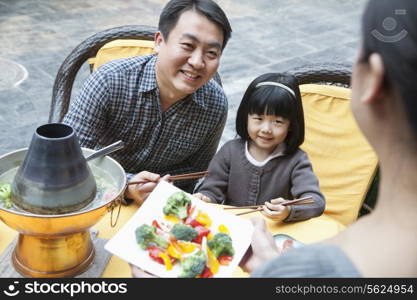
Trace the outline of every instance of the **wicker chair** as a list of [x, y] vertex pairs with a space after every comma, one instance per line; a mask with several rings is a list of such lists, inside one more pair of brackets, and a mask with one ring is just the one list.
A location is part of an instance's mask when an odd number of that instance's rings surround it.
[[311, 65], [305, 65], [290, 71], [291, 74], [297, 77], [299, 84], [325, 84], [336, 85], [346, 87], [350, 87], [351, 70], [351, 66], [340, 64], [313, 64]]
[[[313, 64], [311, 65], [307, 65], [288, 71], [293, 75], [297, 77], [300, 85], [305, 84], [320, 84], [342, 86], [340, 87], [350, 88], [351, 72], [351, 66], [340, 64]], [[379, 171], [378, 169], [367, 193], [361, 209], [359, 213], [359, 216], [366, 214], [372, 211], [376, 203], [378, 185], [379, 181]]]
[[72, 89], [75, 78], [79, 70], [83, 64], [88, 59], [95, 56], [97, 52], [102, 46], [111, 41], [118, 39], [127, 39], [150, 40], [154, 40], [154, 35], [157, 29], [155, 27], [135, 25], [130, 25], [126, 26], [116, 27], [96, 33], [79, 44], [66, 58], [59, 69], [54, 83], [52, 97], [51, 105], [48, 122], [61, 122], [68, 110], [70, 102]]

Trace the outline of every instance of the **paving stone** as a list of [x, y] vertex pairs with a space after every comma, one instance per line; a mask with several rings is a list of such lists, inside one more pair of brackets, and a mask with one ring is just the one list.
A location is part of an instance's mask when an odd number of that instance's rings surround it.
[[312, 64], [311, 60], [305, 59], [301, 57], [298, 57], [286, 60], [285, 60], [278, 63], [274, 63], [268, 66], [268, 68], [271, 72], [284, 73], [289, 71], [290, 70], [298, 68], [304, 66]]

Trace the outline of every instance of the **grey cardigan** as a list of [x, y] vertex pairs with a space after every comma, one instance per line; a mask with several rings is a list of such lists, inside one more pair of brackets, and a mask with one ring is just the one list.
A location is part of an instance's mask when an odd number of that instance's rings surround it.
[[214, 202], [228, 205], [239, 206], [262, 204], [275, 198], [281, 197], [285, 199], [291, 199], [312, 196], [315, 203], [306, 205], [293, 205], [289, 216], [283, 221], [287, 222], [299, 221], [322, 215], [326, 203], [324, 197], [320, 191], [318, 179], [313, 172], [311, 164], [305, 152], [299, 149], [294, 154], [276, 157], [262, 167], [255, 166], [248, 161], [245, 154], [245, 142], [241, 139], [236, 139], [228, 142], [221, 148], [210, 163], [209, 168], [209, 175], [197, 189], [197, 191], [207, 196]]

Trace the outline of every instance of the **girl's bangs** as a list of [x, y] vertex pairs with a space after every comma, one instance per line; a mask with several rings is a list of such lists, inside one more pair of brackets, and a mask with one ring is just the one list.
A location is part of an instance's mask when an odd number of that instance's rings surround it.
[[280, 116], [286, 119], [291, 119], [290, 116], [292, 115], [294, 106], [291, 102], [294, 101], [286, 91], [284, 90], [281, 91], [278, 87], [260, 87], [254, 91], [248, 104], [248, 110], [249, 114], [267, 115], [271, 115]]

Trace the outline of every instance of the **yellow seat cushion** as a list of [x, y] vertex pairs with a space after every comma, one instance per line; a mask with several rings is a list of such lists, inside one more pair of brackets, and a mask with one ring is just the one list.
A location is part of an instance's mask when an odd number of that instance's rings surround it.
[[96, 57], [88, 59], [88, 63], [92, 66], [92, 70], [96, 71], [98, 67], [112, 60], [137, 56], [152, 54], [154, 53], [154, 41], [142, 40], [125, 40], [121, 39], [112, 41], [106, 44], [97, 52]]
[[300, 85], [304, 111], [306, 130], [305, 141], [301, 147], [308, 154], [313, 166], [314, 172], [318, 176], [321, 190], [326, 199], [325, 214], [337, 220], [345, 225], [349, 225], [357, 219], [359, 211], [377, 169], [377, 159], [376, 155], [358, 127], [350, 108], [350, 89], [340, 87], [310, 84]]

